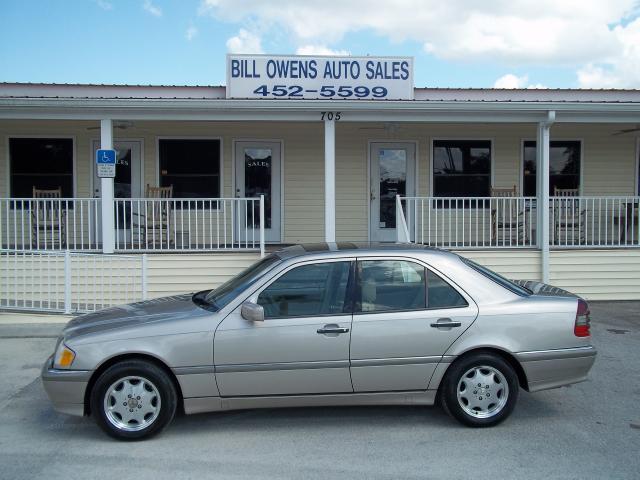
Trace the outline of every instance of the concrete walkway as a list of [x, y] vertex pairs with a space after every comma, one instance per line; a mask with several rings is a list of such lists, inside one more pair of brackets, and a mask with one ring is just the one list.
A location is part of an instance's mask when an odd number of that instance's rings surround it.
[[37, 313], [27, 312], [23, 313], [13, 312], [0, 312], [0, 325], [31, 324], [62, 324], [66, 323], [74, 317], [74, 315], [52, 314]]

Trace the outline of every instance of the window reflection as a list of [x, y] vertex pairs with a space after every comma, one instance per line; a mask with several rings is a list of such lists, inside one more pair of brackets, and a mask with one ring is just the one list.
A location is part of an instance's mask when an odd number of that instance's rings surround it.
[[[244, 151], [245, 182], [244, 180], [245, 198], [258, 197], [264, 194], [265, 212], [265, 228], [271, 228], [272, 220], [271, 216], [272, 206], [272, 150], [268, 148], [246, 148]], [[255, 219], [255, 225], [259, 227], [259, 203], [253, 202], [253, 219]]]
[[[580, 168], [581, 146], [579, 141], [551, 141], [549, 151], [550, 160], [549, 189], [549, 194], [553, 195], [555, 188], [570, 189], [580, 189]], [[536, 141], [526, 141], [524, 144], [524, 150], [523, 154], [524, 160], [523, 176], [525, 196], [536, 196]]]
[[396, 228], [396, 195], [406, 196], [407, 168], [407, 152], [403, 149], [378, 149], [379, 173], [379, 188], [380, 192], [379, 205], [379, 228]]

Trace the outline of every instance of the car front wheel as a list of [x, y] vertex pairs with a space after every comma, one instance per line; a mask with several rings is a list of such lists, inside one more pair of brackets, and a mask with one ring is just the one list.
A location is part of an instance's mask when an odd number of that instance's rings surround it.
[[519, 387], [517, 375], [511, 365], [499, 356], [486, 353], [479, 353], [464, 357], [451, 366], [443, 382], [441, 397], [443, 405], [446, 411], [463, 424], [472, 427], [487, 427], [496, 425], [506, 419], [514, 409], [517, 400]]
[[158, 433], [170, 423], [175, 414], [177, 402], [176, 390], [172, 381], [162, 369], [155, 365], [146, 361], [132, 360], [115, 364], [102, 373], [94, 385], [91, 396], [91, 410], [99, 426], [107, 433], [116, 439], [129, 440], [146, 438]]

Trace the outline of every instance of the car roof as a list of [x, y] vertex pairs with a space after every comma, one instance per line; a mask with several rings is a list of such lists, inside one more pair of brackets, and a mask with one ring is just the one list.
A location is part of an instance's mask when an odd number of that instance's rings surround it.
[[373, 242], [344, 242], [328, 243], [324, 242], [322, 243], [311, 243], [295, 245], [278, 250], [274, 254], [283, 260], [287, 260], [299, 257], [314, 256], [312, 257], [334, 256], [338, 253], [346, 256], [353, 255], [357, 256], [362, 255], [375, 255], [400, 254], [405, 253], [410, 256], [427, 253], [434, 256], [439, 256], [443, 258], [450, 258], [458, 256], [448, 251], [422, 245], [412, 244], [381, 243]]

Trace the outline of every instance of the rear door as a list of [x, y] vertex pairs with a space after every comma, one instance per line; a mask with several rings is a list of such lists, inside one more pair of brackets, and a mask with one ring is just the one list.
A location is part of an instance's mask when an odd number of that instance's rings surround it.
[[352, 314], [352, 306], [347, 293], [350, 287], [349, 280], [355, 267], [353, 259], [338, 259], [300, 263], [291, 267], [253, 295], [250, 300], [264, 306], [265, 320], [261, 322], [250, 322], [242, 318], [239, 307], [224, 320], [216, 332], [214, 343], [214, 357], [218, 387], [222, 396], [249, 396], [334, 393], [349, 393], [353, 391], [349, 371], [349, 348]]
[[355, 392], [365, 392], [407, 390], [425, 390], [436, 367], [447, 349], [455, 340], [475, 319], [478, 312], [476, 304], [463, 292], [439, 275], [415, 260], [398, 258], [362, 258], [357, 261], [356, 302], [351, 340], [351, 376]]

